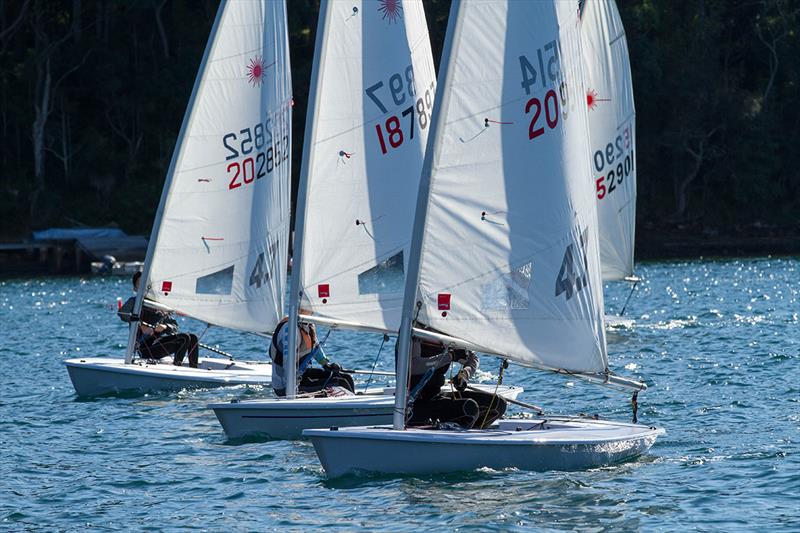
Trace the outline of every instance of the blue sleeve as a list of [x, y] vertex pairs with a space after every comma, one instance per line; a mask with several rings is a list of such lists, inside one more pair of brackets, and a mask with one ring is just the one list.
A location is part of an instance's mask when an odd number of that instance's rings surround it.
[[323, 365], [327, 364], [329, 361], [326, 356], [321, 345], [317, 344], [312, 350], [310, 355], [319, 363]]

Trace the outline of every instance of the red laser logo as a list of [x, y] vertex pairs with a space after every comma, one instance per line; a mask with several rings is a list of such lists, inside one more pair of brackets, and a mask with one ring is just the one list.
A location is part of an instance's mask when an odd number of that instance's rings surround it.
[[597, 108], [599, 102], [608, 102], [612, 99], [604, 99], [598, 98], [597, 92], [590, 88], [587, 92], [587, 104], [590, 110], [593, 110]]
[[265, 68], [261, 57], [257, 57], [252, 59], [247, 67], [247, 71], [248, 81], [252, 86], [260, 86], [261, 84]]
[[402, 15], [402, 7], [400, 4], [400, 0], [380, 0], [378, 9], [382, 13], [383, 19], [387, 19], [391, 23], [395, 23]]

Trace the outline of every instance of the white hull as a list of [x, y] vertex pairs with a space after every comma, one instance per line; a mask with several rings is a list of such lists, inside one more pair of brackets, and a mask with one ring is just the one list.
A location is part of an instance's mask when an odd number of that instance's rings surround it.
[[126, 365], [123, 359], [109, 358], [84, 358], [80, 359], [69, 359], [64, 361], [76, 392], [80, 396], [90, 396], [126, 392], [143, 392], [161, 390], [179, 390], [187, 388], [206, 388], [244, 384], [257, 385], [268, 385], [271, 380], [271, 364], [264, 362], [232, 362], [226, 359], [201, 358], [197, 369], [186, 366], [174, 366], [169, 362], [149, 364], [140, 361]]
[[495, 428], [488, 430], [448, 431], [413, 428], [403, 431], [374, 427], [305, 430], [303, 436], [311, 439], [327, 475], [332, 478], [344, 475], [371, 472], [394, 474], [422, 474], [469, 471], [485, 467], [499, 470], [510, 468], [534, 471], [586, 469], [630, 460], [646, 452], [664, 430], [635, 424], [568, 417], [541, 418], [528, 420], [503, 420]]
[[635, 321], [634, 319], [622, 317], [615, 315], [604, 315], [606, 329], [620, 329], [622, 328], [629, 329], [634, 327]]
[[[274, 399], [209, 404], [209, 408], [213, 409], [228, 438], [263, 437], [278, 439], [300, 439], [304, 429], [390, 424], [392, 420], [394, 405], [393, 389], [385, 389], [364, 395], [322, 398]], [[498, 393], [504, 397], [514, 399], [524, 390], [520, 387], [508, 386], [500, 386]], [[475, 385], [488, 392], [494, 392], [495, 385]]]
[[92, 274], [106, 274], [126, 276], [130, 276], [134, 273], [141, 270], [143, 266], [143, 262], [139, 261], [121, 262], [120, 261], [112, 263], [110, 270], [105, 262], [90, 262], [91, 270]]

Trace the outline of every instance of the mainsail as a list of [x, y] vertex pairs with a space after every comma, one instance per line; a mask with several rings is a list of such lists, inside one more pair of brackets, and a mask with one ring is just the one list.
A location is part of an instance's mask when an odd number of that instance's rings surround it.
[[271, 332], [283, 313], [290, 210], [291, 84], [285, 2], [268, 0], [229, 0], [220, 6], [166, 180], [149, 255], [148, 298], [207, 323], [246, 331]]
[[589, 161], [587, 122], [577, 4], [570, 2], [473, 1], [454, 4], [457, 20], [449, 29], [442, 65], [444, 76], [422, 177], [416, 224], [411, 251], [411, 263], [419, 252], [419, 281], [415, 288], [413, 266], [409, 267], [401, 340], [410, 314], [418, 323], [526, 365], [594, 374], [608, 372], [602, 313], [603, 299], [599, 260], [596, 210], [593, 192], [586, 184]]
[[333, 0], [324, 4], [320, 19], [321, 40], [315, 58], [314, 106], [310, 107], [298, 205], [295, 264], [300, 270], [302, 293], [301, 307], [317, 316], [395, 332], [399, 325], [406, 266], [418, 184], [430, 123], [435, 91], [435, 73], [423, 5], [417, 1], [382, 2]]
[[602, 274], [604, 280], [618, 280], [633, 275], [636, 201], [635, 124], [635, 113], [630, 64], [624, 29], [614, 0], [586, 0], [582, 12], [581, 35], [586, 85], [586, 99], [588, 106], [592, 187], [597, 197]]

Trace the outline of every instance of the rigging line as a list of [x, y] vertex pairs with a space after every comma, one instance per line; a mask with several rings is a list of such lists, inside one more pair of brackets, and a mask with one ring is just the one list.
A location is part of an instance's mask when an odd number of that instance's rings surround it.
[[480, 131], [470, 138], [465, 141], [463, 137], [459, 137], [460, 141], [465, 144], [472, 141], [487, 130], [490, 126], [490, 124], [505, 125], [511, 125], [515, 122], [499, 121], [490, 119], [485, 117], [484, 120], [484, 128], [480, 130]]
[[484, 429], [485, 427], [486, 421], [495, 401], [497, 398], [497, 393], [503, 379], [504, 371], [508, 366], [508, 359], [502, 359], [500, 369], [495, 389], [493, 393], [492, 398], [488, 407], [485, 413], [483, 421], [481, 422], [480, 429]]
[[356, 226], [362, 226], [366, 234], [373, 240], [375, 240], [375, 239], [371, 232], [367, 229], [366, 222], [359, 219], [356, 219]]
[[374, 371], [378, 361], [380, 355], [385, 343], [389, 340], [389, 336], [387, 334], [383, 334], [383, 339], [371, 369], [372, 371], [369, 376], [368, 380], [364, 388], [364, 393], [366, 393], [369, 386], [374, 375]]
[[466, 140], [463, 137], [459, 137], [460, 142], [465, 144], [471, 142], [486, 131], [486, 127], [485, 129], [481, 129], [478, 133], [471, 137]]
[[[191, 346], [187, 352], [191, 352], [193, 349], [198, 348], [202, 345], [201, 344], [200, 342], [208, 330], [210, 329], [211, 325], [210, 323], [206, 323], [205, 327], [199, 336], [197, 336], [197, 340], [194, 346]], [[233, 361], [233, 357], [229, 356], [230, 361]], [[198, 362], [199, 360], [199, 354], [198, 356]]]
[[322, 341], [318, 342], [319, 345], [322, 346], [324, 345], [330, 335], [333, 330], [333, 328], [328, 328], [328, 330], [325, 336]]
[[[367, 235], [373, 240], [376, 238], [372, 234], [367, 227], [367, 222], [364, 220], [356, 219], [355, 223], [357, 227], [358, 226], [362, 226]], [[372, 222], [376, 222], [383, 218], [386, 215], [381, 215], [369, 221]]]
[[483, 221], [487, 222], [491, 224], [502, 226], [505, 225], [501, 222], [497, 222], [492, 220], [488, 218], [489, 215], [500, 214], [504, 214], [506, 213], [502, 211], [498, 211], [493, 213], [489, 213], [485, 211], [484, 210], [481, 214], [481, 221]]
[[620, 39], [624, 37], [625, 37], [626, 34], [624, 30], [623, 31], [608, 42], [609, 46], [613, 45], [615, 43]]
[[638, 278], [633, 284], [630, 291], [625, 303], [623, 307], [618, 316], [622, 317], [625, 311], [634, 291], [639, 281]]
[[508, 121], [498, 121], [487, 118], [484, 119], [484, 124], [485, 128], [488, 128], [490, 123], [491, 124], [506, 125], [510, 125], [514, 124], [514, 122]]
[[355, 156], [355, 152], [347, 152], [343, 150], [338, 151], [337, 166], [341, 163], [341, 164], [346, 165], [347, 161], [345, 161], [351, 159], [351, 158], [354, 154]]
[[[433, 357], [439, 357], [445, 353], [450, 352], [450, 360], [451, 364], [448, 365], [448, 369], [450, 373], [448, 382], [447, 383], [450, 387], [450, 392], [453, 396], [454, 399], [460, 399], [460, 392], [454, 387], [453, 378], [453, 361], [453, 357], [452, 348], [449, 346], [445, 346], [444, 351]], [[464, 362], [461, 365], [462, 370], [464, 367]]]

